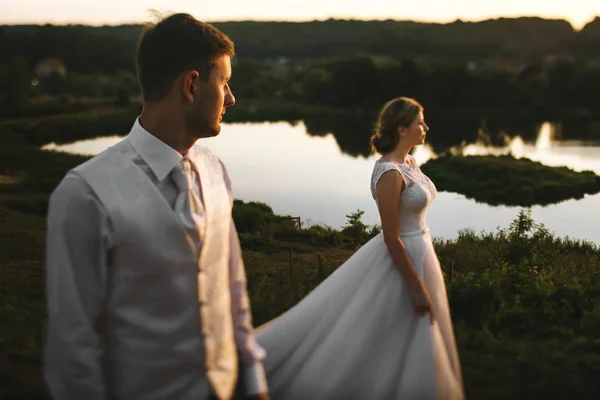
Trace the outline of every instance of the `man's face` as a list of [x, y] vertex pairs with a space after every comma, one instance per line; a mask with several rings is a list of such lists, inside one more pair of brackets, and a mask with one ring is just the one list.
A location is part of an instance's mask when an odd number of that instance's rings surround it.
[[220, 123], [227, 108], [235, 103], [235, 99], [231, 91], [228, 83], [231, 77], [231, 63], [230, 56], [224, 55], [214, 60], [209, 77], [205, 80], [198, 78], [194, 84], [194, 103], [190, 108], [186, 116], [186, 120], [188, 131], [193, 136], [199, 138], [217, 136], [221, 131]]

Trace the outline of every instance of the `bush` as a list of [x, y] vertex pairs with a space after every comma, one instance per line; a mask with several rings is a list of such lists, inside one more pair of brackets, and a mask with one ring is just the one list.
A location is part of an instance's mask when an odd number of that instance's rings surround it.
[[336, 246], [342, 244], [343, 240], [342, 233], [328, 226], [313, 225], [305, 230], [309, 235], [312, 238], [313, 242], [322, 243], [329, 245]]
[[233, 208], [233, 216], [238, 232], [250, 233], [267, 234], [271, 231], [271, 226], [279, 217], [274, 214], [272, 208], [265, 204], [258, 202], [250, 202], [246, 203], [241, 200], [235, 200]]
[[540, 339], [558, 334], [572, 337], [580, 335], [593, 335], [599, 322], [598, 305], [600, 301], [600, 250], [595, 244], [554, 237], [544, 226], [534, 223], [528, 210], [522, 210], [507, 230], [499, 230], [495, 233], [476, 235], [471, 231], [463, 231], [455, 241], [447, 241], [436, 245], [439, 257], [443, 265], [454, 322], [471, 329], [484, 330], [495, 336], [503, 336]]

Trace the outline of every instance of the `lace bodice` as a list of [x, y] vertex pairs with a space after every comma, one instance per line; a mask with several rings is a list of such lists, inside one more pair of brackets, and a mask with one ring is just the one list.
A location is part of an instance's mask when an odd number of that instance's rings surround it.
[[399, 235], [419, 234], [427, 231], [426, 218], [426, 210], [433, 201], [437, 193], [437, 189], [433, 183], [420, 169], [413, 156], [408, 155], [412, 165], [402, 164], [397, 164], [389, 162], [377, 160], [374, 167], [371, 179], [371, 194], [379, 207], [376, 189], [377, 183], [382, 175], [389, 170], [397, 170], [402, 176], [406, 186], [401, 194], [400, 207], [400, 226]]

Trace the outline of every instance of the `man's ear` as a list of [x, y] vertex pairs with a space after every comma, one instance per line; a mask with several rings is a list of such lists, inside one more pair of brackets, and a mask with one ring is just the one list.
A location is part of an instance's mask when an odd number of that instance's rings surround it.
[[196, 85], [199, 79], [199, 74], [196, 70], [190, 71], [186, 73], [183, 77], [182, 88], [183, 94], [184, 98], [189, 102], [193, 104], [196, 93]]

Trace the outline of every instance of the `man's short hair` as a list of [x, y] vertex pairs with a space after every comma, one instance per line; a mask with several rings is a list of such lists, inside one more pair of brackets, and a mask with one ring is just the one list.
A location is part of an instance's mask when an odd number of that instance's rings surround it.
[[163, 19], [157, 23], [147, 25], [141, 34], [138, 46], [136, 59], [138, 80], [143, 99], [147, 101], [158, 101], [162, 99], [171, 91], [174, 81], [180, 74], [196, 69], [202, 79], [208, 79], [214, 60], [224, 55], [234, 56], [235, 52], [233, 43], [229, 37], [212, 25], [197, 20], [188, 14], [178, 13]]

